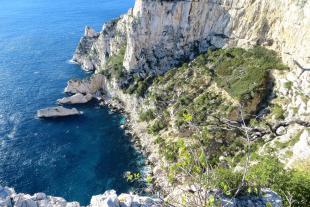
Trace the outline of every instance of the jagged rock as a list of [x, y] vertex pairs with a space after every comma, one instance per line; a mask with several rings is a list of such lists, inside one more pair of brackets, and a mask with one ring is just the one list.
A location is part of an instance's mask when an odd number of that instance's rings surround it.
[[46, 197], [47, 197], [45, 193], [37, 193], [33, 195], [32, 198], [33, 200], [37, 201], [46, 199]]
[[128, 194], [120, 194], [118, 197], [118, 198], [120, 202], [120, 207], [131, 207], [133, 200], [132, 196]]
[[103, 75], [99, 74], [96, 74], [91, 77], [92, 78], [80, 80], [69, 80], [67, 83], [67, 85], [64, 91], [66, 93], [77, 94], [75, 93], [88, 94], [96, 95], [96, 93], [104, 87], [105, 82], [105, 78]]
[[91, 48], [93, 44], [97, 39], [99, 35], [99, 33], [97, 33], [91, 28], [87, 26], [86, 25], [84, 33], [84, 37], [82, 37], [80, 41], [80, 45], [82, 45], [82, 47], [78, 47], [75, 52], [75, 54], [72, 59], [72, 61], [77, 62], [82, 64], [83, 66], [82, 68], [87, 71], [91, 71], [95, 69], [94, 65], [98, 64], [92, 60], [88, 58], [86, 58], [82, 55], [87, 51], [91, 50]]
[[[0, 186], [0, 207], [62, 207], [80, 207], [80, 204], [77, 202], [68, 202], [64, 199], [60, 197], [47, 196], [43, 193], [37, 193], [32, 196], [27, 194], [22, 193], [18, 194], [15, 193], [14, 189]], [[91, 199], [91, 204], [87, 207], [163, 207], [163, 206], [159, 200], [148, 197], [141, 196], [130, 194], [122, 194], [118, 197], [115, 190], [108, 190], [104, 194], [93, 196]]]
[[116, 191], [112, 190], [108, 191], [107, 191], [103, 194], [94, 196], [91, 198], [90, 207], [118, 207], [120, 206], [119, 201], [117, 196]]
[[71, 109], [60, 106], [57, 107], [51, 107], [43, 109], [41, 109], [37, 111], [37, 117], [42, 118], [62, 117], [68, 116], [79, 115], [82, 113], [75, 108], [73, 108]]
[[61, 99], [58, 99], [57, 102], [59, 104], [81, 104], [89, 102], [91, 99], [92, 101], [93, 96], [92, 95], [88, 93], [86, 95], [80, 94], [82, 93], [78, 93], [69, 97], [65, 97]]
[[8, 189], [9, 188], [3, 188], [1, 185], [0, 187], [0, 207], [4, 206], [5, 207], [11, 207], [12, 205], [10, 197], [11, 193]]
[[14, 207], [37, 207], [37, 203], [33, 200], [32, 200], [30, 195], [24, 194], [17, 194], [17, 195], [13, 197]]
[[282, 56], [284, 61], [293, 66], [293, 59], [300, 60], [307, 60], [310, 52], [309, 18], [306, 14], [310, 13], [310, 4], [308, 0], [302, 4], [292, 0], [288, 2], [264, 0], [243, 0], [185, 1], [168, 1], [136, 0], [134, 8], [129, 10], [127, 14], [106, 24], [98, 36], [90, 34], [95, 32], [88, 32], [81, 40], [73, 58], [85, 68], [98, 69], [104, 68], [109, 58], [118, 52], [121, 47], [127, 47], [123, 64], [128, 71], [139, 71], [143, 73], [162, 73], [186, 58], [192, 59], [198, 54], [211, 48], [234, 47], [247, 47], [258, 44], [267, 46], [279, 52]]
[[238, 198], [222, 198], [222, 205], [228, 207], [266, 207], [268, 202], [272, 207], [281, 207], [283, 206], [281, 197], [277, 194], [275, 192], [271, 191], [268, 189], [263, 189], [262, 193], [264, 194], [260, 197], [254, 197], [256, 196], [250, 197], [246, 196]]
[[95, 32], [96, 31], [92, 28], [88, 26], [85, 27], [84, 36], [92, 38], [98, 37], [99, 35], [99, 33]]
[[280, 127], [276, 130], [276, 133], [281, 136], [282, 135], [286, 134], [286, 128], [282, 126]]
[[140, 196], [135, 195], [133, 196], [132, 207], [141, 207], [139, 206], [146, 207], [162, 207], [162, 205], [160, 201], [158, 200], [151, 199], [150, 197]]

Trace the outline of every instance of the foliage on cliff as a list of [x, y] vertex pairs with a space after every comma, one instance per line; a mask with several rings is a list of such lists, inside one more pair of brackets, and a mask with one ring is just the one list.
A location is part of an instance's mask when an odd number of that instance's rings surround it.
[[[262, 188], [271, 188], [277, 192], [283, 197], [290, 197], [295, 201], [292, 206], [307, 206], [309, 201], [308, 197], [309, 187], [306, 174], [295, 171], [285, 171], [282, 164], [272, 157], [256, 157], [257, 164], [251, 166], [245, 178], [240, 171], [233, 172], [233, 168], [243, 167], [247, 157], [248, 135], [244, 128], [264, 125], [263, 121], [255, 118], [261, 103], [269, 95], [272, 80], [268, 72], [273, 69], [281, 70], [288, 68], [280, 62], [280, 58], [272, 51], [259, 47], [255, 47], [248, 50], [237, 48], [217, 50], [202, 54], [189, 63], [185, 63], [181, 66], [170, 70], [166, 73], [155, 78], [150, 85], [148, 81], [138, 79], [137, 83], [145, 81], [144, 90], [138, 94], [143, 94], [147, 110], [141, 111], [140, 120], [148, 122], [148, 132], [156, 138], [155, 142], [166, 163], [165, 168], [168, 177], [172, 185], [184, 184], [183, 176], [187, 178], [187, 182], [193, 184], [198, 183], [206, 189], [220, 189], [226, 196], [243, 195], [259, 195]], [[258, 136], [250, 140], [251, 149], [253, 153], [264, 142], [262, 138]], [[280, 110], [274, 109], [275, 113], [281, 116]], [[285, 186], [285, 182], [289, 182], [291, 186]], [[284, 199], [287, 205], [291, 201]], [[240, 127], [232, 127], [233, 123]], [[243, 117], [239, 112], [243, 111]], [[189, 196], [185, 200], [189, 201]]]
[[119, 49], [118, 53], [111, 56], [108, 60], [106, 64], [105, 69], [101, 70], [101, 73], [107, 77], [108, 79], [112, 78], [119, 79], [123, 78], [125, 75], [125, 67], [124, 69], [123, 64], [125, 53], [126, 47], [123, 47]]
[[[269, 91], [268, 84], [271, 80], [268, 74], [269, 70], [274, 69], [285, 69], [278, 56], [272, 51], [260, 47], [256, 47], [248, 50], [238, 48], [226, 49], [222, 49], [202, 54], [189, 63], [185, 63], [181, 67], [170, 70], [163, 75], [155, 78], [149, 88], [145, 92], [145, 99], [155, 107], [147, 111], [141, 112], [141, 121], [149, 121], [149, 132], [154, 135], [159, 135], [157, 141], [164, 156], [170, 161], [174, 161], [177, 157], [177, 148], [176, 141], [180, 138], [184, 138], [194, 143], [198, 146], [203, 146], [212, 164], [218, 163], [219, 157], [224, 155], [224, 157], [233, 157], [238, 160], [242, 155], [242, 149], [244, 145], [245, 137], [245, 133], [241, 130], [237, 128], [231, 128], [227, 126], [227, 122], [232, 121], [240, 121], [240, 105], [243, 105], [242, 109], [246, 117], [249, 119], [257, 112], [260, 102], [267, 96]], [[161, 136], [166, 136], [166, 132], [170, 133], [169, 137], [161, 138]]]

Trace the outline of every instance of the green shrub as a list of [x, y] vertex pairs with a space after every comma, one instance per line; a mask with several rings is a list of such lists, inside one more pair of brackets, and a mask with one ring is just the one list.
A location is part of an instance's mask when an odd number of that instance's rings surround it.
[[136, 94], [139, 97], [143, 97], [146, 92], [148, 87], [147, 80], [147, 79], [142, 80], [138, 79], [139, 80], [135, 80], [134, 83], [130, 84], [130, 86], [126, 89], [123, 91], [126, 93], [132, 94]]
[[137, 84], [137, 86], [135, 92], [137, 95], [137, 96], [141, 96], [140, 97], [144, 95], [147, 89], [147, 85], [146, 81], [139, 81]]
[[215, 168], [215, 173], [218, 176], [216, 181], [215, 182], [215, 186], [219, 189], [220, 189], [228, 196], [233, 196], [240, 185], [240, 184], [242, 181], [242, 174], [238, 172], [233, 172], [233, 170], [231, 169], [226, 168], [222, 167], [218, 167], [220, 168]]
[[270, 188], [276, 192], [280, 194], [286, 207], [289, 203], [286, 197], [291, 195], [294, 202], [292, 206], [301, 207], [305, 207], [310, 206], [310, 173], [292, 170], [285, 170], [283, 164], [275, 157], [266, 156], [260, 158], [257, 164], [251, 166], [249, 172], [247, 176], [247, 180], [251, 187], [255, 186], [259, 189], [264, 188]]
[[[208, 52], [209, 60], [215, 64], [214, 69], [216, 76], [215, 81], [222, 87], [230, 94], [234, 97], [238, 98], [241, 101], [245, 101], [254, 97], [256, 93], [260, 94], [262, 93], [266, 93], [266, 82], [268, 79], [268, 71], [272, 69], [286, 69], [287, 67], [282, 64], [281, 60], [274, 51], [269, 50], [262, 47], [254, 47], [254, 48], [247, 50], [239, 48], [223, 49], [218, 50], [214, 52]], [[252, 91], [255, 94], [251, 94]]]
[[139, 116], [140, 121], [146, 121], [148, 122], [154, 119], [155, 119], [155, 117], [154, 110], [150, 109], [146, 110], [148, 111], [142, 112], [140, 113]]
[[291, 90], [293, 85], [293, 82], [291, 81], [289, 81], [285, 83], [284, 86], [286, 89]]
[[163, 121], [159, 120], [157, 120], [152, 124], [154, 125], [148, 126], [148, 133], [153, 134], [155, 135], [159, 133], [159, 131], [160, 131], [165, 128], [165, 123], [164, 125]]
[[121, 48], [117, 54], [113, 55], [110, 57], [109, 58], [106, 65], [106, 69], [104, 70], [108, 70], [108, 72], [104, 72], [104, 73], [108, 74], [110, 78], [111, 76], [117, 79], [123, 78], [125, 74], [125, 70], [123, 66], [123, 62], [125, 54], [126, 48], [127, 47], [121, 47]]
[[276, 104], [272, 107], [272, 115], [274, 115], [274, 117], [276, 120], [280, 120], [284, 119], [284, 111], [282, 107], [280, 105]]

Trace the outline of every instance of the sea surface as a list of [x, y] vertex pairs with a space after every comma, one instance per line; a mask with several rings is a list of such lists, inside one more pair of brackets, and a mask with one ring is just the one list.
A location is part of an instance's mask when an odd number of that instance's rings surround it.
[[127, 171], [136, 171], [141, 168], [143, 159], [139, 153], [134, 150], [124, 132], [120, 127], [123, 118], [120, 114], [112, 113], [106, 108], [99, 108], [96, 103], [92, 103], [77, 107], [84, 112], [84, 116], [52, 120], [41, 120], [36, 118], [36, 111], [41, 108], [54, 106], [57, 99], [64, 97], [63, 91], [67, 81], [72, 78], [81, 78], [91, 75], [82, 71], [78, 65], [68, 64], [86, 25], [93, 26], [98, 32], [104, 23], [128, 11], [134, 4], [134, 0], [0, 0], [0, 184], [14, 187], [17, 192], [31, 193], [40, 192], [63, 197], [69, 201], [78, 201], [82, 204], [89, 203], [91, 195], [102, 193], [108, 189], [116, 189], [119, 193], [128, 191], [132, 187], [123, 177], [123, 173]]

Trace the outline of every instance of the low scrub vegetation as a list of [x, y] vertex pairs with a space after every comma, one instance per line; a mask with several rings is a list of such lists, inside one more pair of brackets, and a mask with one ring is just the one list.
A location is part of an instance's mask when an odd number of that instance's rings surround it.
[[[269, 71], [275, 69], [282, 70], [288, 68], [281, 63], [280, 59], [275, 52], [257, 46], [248, 50], [237, 48], [216, 50], [200, 55], [189, 63], [185, 63], [181, 66], [170, 70], [162, 75], [150, 80], [137, 79], [127, 90], [128, 93], [136, 93], [144, 97], [144, 101], [151, 103], [152, 109], [140, 112], [140, 121], [145, 121], [149, 123], [148, 132], [155, 137], [154, 143], [158, 146], [159, 151], [167, 165], [163, 168], [171, 185], [175, 187], [186, 184], [193, 186], [197, 189], [219, 189], [221, 193], [227, 197], [250, 196], [262, 196], [264, 188], [270, 188], [279, 194], [283, 199], [285, 206], [309, 206], [310, 184], [310, 176], [308, 172], [285, 170], [283, 165], [277, 158], [270, 156], [258, 156], [255, 152], [265, 141], [258, 136], [251, 140], [246, 129], [251, 128], [266, 126], [264, 121], [254, 118], [260, 104], [266, 97], [270, 90], [270, 83]], [[185, 206], [216, 206], [220, 204], [215, 194], [205, 191], [207, 197], [201, 200], [193, 198], [193, 194], [186, 191], [181, 199]], [[284, 110], [278, 105], [272, 105], [272, 114], [277, 120], [284, 119]], [[139, 87], [139, 83], [144, 85]]]
[[126, 47], [124, 46], [125, 47], [121, 47], [117, 54], [112, 55], [108, 60], [106, 65], [104, 69], [100, 72], [104, 75], [109, 79], [111, 78], [120, 79], [124, 77], [125, 75], [125, 70], [123, 66], [124, 57], [125, 55]]

